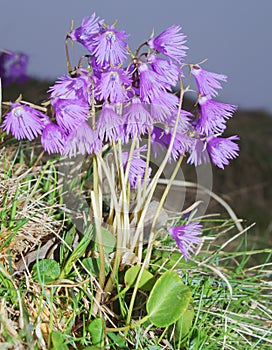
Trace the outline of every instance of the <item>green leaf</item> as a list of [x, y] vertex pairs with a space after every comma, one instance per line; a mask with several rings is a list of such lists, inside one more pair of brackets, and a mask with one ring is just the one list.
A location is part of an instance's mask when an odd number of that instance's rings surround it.
[[78, 259], [82, 257], [93, 238], [93, 232], [94, 228], [92, 224], [90, 224], [90, 225], [86, 230], [83, 235], [82, 238], [76, 247], [67, 260], [64, 267], [61, 272], [60, 278], [62, 278], [68, 274], [70, 274], [69, 273], [73, 267], [73, 265]]
[[176, 322], [187, 309], [191, 298], [191, 292], [189, 287], [185, 286], [177, 273], [173, 271], [166, 271], [157, 281], [152, 290], [149, 298], [147, 302], [147, 312], [150, 320], [155, 326], [160, 327], [166, 327]]
[[91, 258], [84, 258], [82, 261], [82, 262], [85, 267], [91, 274], [92, 275], [96, 277], [99, 277], [99, 259], [97, 258], [93, 258], [89, 257]]
[[[110, 253], [114, 251], [116, 244], [116, 239], [112, 233], [105, 228], [103, 227], [101, 227], [102, 239], [104, 248], [106, 253], [110, 254]], [[96, 239], [96, 244], [97, 242], [97, 237]]]
[[[114, 333], [112, 332], [108, 332], [107, 335], [113, 342], [114, 345], [119, 347], [117, 348], [120, 349], [129, 350], [129, 349], [125, 344], [123, 341], [123, 337], [119, 334]], [[110, 343], [109, 346], [111, 345]]]
[[178, 342], [179, 339], [183, 339], [189, 332], [192, 326], [194, 315], [194, 311], [193, 309], [189, 307], [182, 315], [178, 320], [176, 323], [175, 328], [175, 338]]
[[[155, 279], [153, 275], [148, 271], [147, 270], [143, 270], [143, 272], [141, 276], [138, 288], [143, 290], [150, 291], [153, 287], [155, 283]], [[134, 286], [136, 282], [139, 273], [142, 267], [138, 266], [133, 266], [126, 271], [124, 279], [128, 289]]]
[[88, 327], [88, 331], [89, 331], [91, 336], [93, 345], [98, 346], [101, 348], [104, 346], [104, 324], [102, 319], [101, 318], [97, 318], [91, 322]]
[[68, 346], [64, 343], [65, 341], [65, 336], [61, 333], [54, 331], [53, 330], [51, 334], [52, 346], [52, 350], [58, 350], [60, 349], [65, 350], [69, 350]]
[[44, 283], [49, 283], [53, 282], [58, 279], [58, 278], [60, 274], [60, 268], [58, 264], [55, 260], [51, 259], [45, 259], [38, 261], [34, 264], [32, 272], [33, 272], [33, 279], [36, 281], [40, 281]]

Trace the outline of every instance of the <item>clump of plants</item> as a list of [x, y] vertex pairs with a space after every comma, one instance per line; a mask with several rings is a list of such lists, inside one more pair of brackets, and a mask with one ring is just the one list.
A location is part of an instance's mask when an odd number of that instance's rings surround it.
[[[198, 338], [205, 343], [205, 336], [193, 332], [195, 313], [192, 277], [189, 271], [199, 266], [193, 256], [199, 255], [205, 241], [205, 232], [209, 231], [209, 221], [198, 214], [199, 202], [177, 211], [166, 210], [164, 206], [171, 189], [181, 183], [176, 178], [184, 162], [197, 166], [210, 163], [222, 169], [238, 156], [238, 136], [222, 137], [228, 121], [236, 110], [236, 106], [214, 100], [227, 76], [207, 71], [202, 67], [204, 63], [186, 63], [186, 38], [179, 25], [173, 25], [158, 35], [153, 34], [134, 51], [127, 45], [128, 36], [125, 31], [116, 29], [116, 23], [109, 25], [94, 14], [83, 19], [81, 25], [67, 34], [66, 47], [68, 74], [59, 78], [49, 90], [49, 99], [39, 106], [23, 100], [22, 95], [14, 102], [4, 102], [3, 135], [11, 134], [17, 141], [39, 139], [44, 151], [53, 157], [47, 164], [58, 177], [58, 184], [53, 177], [53, 188], [58, 187], [58, 200], [63, 201], [63, 209], [69, 219], [69, 224], [58, 237], [58, 243], [50, 253], [41, 255], [38, 248], [35, 261], [20, 267], [26, 273], [28, 284], [25, 296], [20, 298], [29, 310], [29, 322], [35, 331], [34, 343], [44, 348], [130, 348], [160, 349], [159, 345], [183, 349]], [[83, 45], [87, 50], [74, 67], [69, 60], [69, 42]], [[184, 97], [188, 92], [195, 97], [193, 109], [189, 111], [184, 108]], [[236, 222], [219, 222], [217, 228], [231, 228]], [[159, 199], [154, 200], [155, 191], [162, 182], [164, 186]], [[172, 169], [166, 181], [161, 180], [171, 165]], [[138, 339], [140, 332], [147, 335], [147, 341]], [[229, 285], [219, 271], [227, 290]], [[38, 305], [33, 301], [43, 295]]]

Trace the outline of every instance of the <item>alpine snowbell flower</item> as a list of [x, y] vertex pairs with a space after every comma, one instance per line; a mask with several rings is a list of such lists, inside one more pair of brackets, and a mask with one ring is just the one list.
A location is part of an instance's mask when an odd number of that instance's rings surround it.
[[165, 83], [164, 79], [158, 74], [149, 68], [147, 64], [145, 63], [144, 63], [140, 65], [138, 69], [140, 77], [140, 86], [139, 93], [142, 101], [147, 103], [151, 103], [155, 98], [160, 98], [161, 92], [164, 92], [169, 86], [169, 84]]
[[239, 146], [234, 142], [232, 141], [236, 141], [240, 138], [236, 135], [227, 138], [215, 137], [211, 137], [207, 139], [207, 149], [210, 155], [212, 162], [217, 166], [222, 169], [224, 169], [224, 166], [229, 165], [229, 160], [232, 159], [236, 158], [238, 155], [239, 150]]
[[152, 130], [153, 126], [153, 122], [151, 116], [144, 103], [141, 102], [140, 99], [135, 97], [129, 106], [125, 108], [123, 116], [126, 127], [126, 141], [128, 141], [128, 138], [132, 138], [136, 135], [140, 136], [140, 135], [148, 133]]
[[48, 118], [37, 110], [31, 107], [16, 102], [11, 104], [10, 111], [6, 114], [5, 119], [3, 123], [3, 129], [7, 134], [11, 133], [15, 138], [19, 140], [23, 139], [27, 139], [31, 141], [39, 135], [41, 134], [45, 126], [42, 120], [43, 117]]
[[222, 89], [222, 85], [218, 80], [226, 82], [228, 77], [222, 74], [213, 73], [203, 69], [198, 65], [193, 65], [191, 69], [191, 72], [194, 77], [199, 91], [201, 95], [207, 95], [211, 97], [214, 97], [218, 95], [218, 93], [215, 89]]
[[89, 125], [85, 121], [76, 127], [67, 137], [64, 150], [64, 154], [70, 157], [74, 157], [79, 154], [83, 155], [88, 154], [102, 150], [102, 142], [98, 139], [97, 135]]
[[150, 113], [155, 122], [165, 123], [168, 124], [173, 115], [176, 115], [178, 108], [179, 98], [175, 95], [171, 93], [165, 91], [161, 91], [159, 96], [152, 99], [152, 101], [150, 105]]
[[50, 87], [48, 91], [50, 94], [51, 99], [57, 98], [72, 99], [78, 99], [83, 101], [87, 103], [88, 101], [88, 92], [90, 84], [90, 80], [88, 76], [84, 75], [79, 75], [76, 77], [71, 77], [66, 75], [59, 78], [52, 87]]
[[196, 245], [200, 244], [202, 240], [198, 236], [201, 234], [202, 226], [199, 222], [193, 222], [180, 226], [171, 226], [168, 232], [175, 240], [177, 245], [185, 259], [186, 260], [188, 260], [190, 256], [190, 253], [194, 253], [195, 248], [195, 244]]
[[196, 128], [199, 133], [204, 133], [205, 135], [209, 135], [213, 133], [221, 133], [225, 130], [226, 126], [226, 120], [232, 117], [233, 114], [237, 108], [237, 106], [229, 104], [222, 103], [211, 99], [207, 96], [201, 96], [198, 101], [200, 106], [200, 116], [196, 124]]
[[81, 100], [67, 99], [58, 99], [52, 101], [55, 111], [56, 120], [59, 126], [66, 131], [69, 132], [73, 130], [81, 124], [82, 122], [86, 120], [89, 113], [89, 105]]
[[127, 93], [126, 89], [131, 83], [130, 79], [124, 70], [115, 68], [116, 69], [111, 69], [106, 72], [102, 72], [100, 80], [98, 83], [96, 91], [96, 95], [99, 100], [104, 100], [104, 101], [108, 100], [113, 104], [121, 102], [124, 102], [127, 97]]
[[[145, 160], [141, 158], [141, 156], [140, 152], [144, 150], [143, 146], [142, 148], [135, 149], [132, 155], [129, 166], [128, 178], [130, 185], [135, 190], [138, 186], [139, 180], [141, 184], [142, 183], [144, 179], [146, 171], [147, 165], [146, 161]], [[122, 155], [122, 161], [125, 172], [128, 165], [129, 161], [129, 152], [123, 152]], [[151, 168], [149, 168], [148, 171], [148, 175], [152, 174], [151, 173]]]
[[104, 142], [112, 141], [116, 141], [120, 137], [122, 140], [124, 137], [124, 132], [123, 119], [117, 114], [113, 105], [106, 103], [104, 103], [100, 114], [96, 124], [96, 129], [99, 137], [101, 141], [106, 141]]
[[98, 34], [100, 29], [100, 23], [104, 21], [99, 21], [99, 17], [96, 17], [95, 12], [93, 15], [89, 17], [83, 18], [81, 25], [81, 26], [73, 30], [69, 33], [69, 35], [71, 39], [80, 43], [84, 46], [92, 53], [93, 46], [92, 41], [94, 37], [94, 36]]
[[171, 61], [157, 57], [158, 56], [153, 53], [149, 55], [147, 60], [150, 64], [152, 68], [155, 72], [161, 76], [161, 79], [171, 86], [176, 86], [177, 83], [179, 78], [180, 71], [177, 65]]
[[64, 147], [66, 139], [66, 136], [64, 131], [57, 125], [51, 122], [48, 122], [43, 131], [41, 137], [41, 143], [45, 151], [47, 151], [49, 154], [54, 153], [58, 153], [62, 155], [64, 151]]
[[8, 51], [9, 52], [4, 52], [0, 53], [0, 77], [2, 81], [2, 86], [6, 86], [12, 83], [16, 83], [21, 84], [28, 80], [29, 78], [26, 72], [29, 60], [29, 57], [25, 53]]
[[93, 53], [96, 58], [97, 64], [102, 67], [106, 64], [110, 63], [115, 67], [124, 62], [126, 58], [127, 52], [126, 48], [127, 46], [126, 40], [128, 39], [128, 35], [123, 31], [117, 31], [114, 26], [110, 26], [110, 27], [100, 30], [99, 34], [93, 38]]
[[161, 33], [161, 34], [154, 38], [150, 38], [148, 41], [149, 48], [156, 50], [158, 52], [163, 54], [171, 59], [175, 60], [180, 63], [181, 63], [186, 54], [185, 50], [188, 48], [184, 45], [186, 41], [186, 36], [181, 32], [181, 27], [178, 25], [173, 25]]
[[209, 157], [209, 153], [208, 153], [205, 141], [198, 138], [195, 138], [192, 145], [190, 152], [190, 156], [188, 158], [187, 163], [192, 165], [193, 164], [196, 166], [200, 166], [201, 164], [205, 164], [209, 162], [210, 158]]

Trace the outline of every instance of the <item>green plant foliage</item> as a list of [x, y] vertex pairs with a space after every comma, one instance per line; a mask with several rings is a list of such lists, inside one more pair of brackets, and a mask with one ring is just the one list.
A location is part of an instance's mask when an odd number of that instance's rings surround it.
[[175, 329], [174, 333], [175, 335], [175, 339], [178, 341], [184, 339], [185, 336], [188, 335], [193, 323], [194, 314], [194, 310], [192, 308], [188, 307], [188, 308], [182, 315], [178, 320], [175, 325]]
[[51, 334], [52, 348], [50, 349], [55, 350], [61, 350], [59, 349], [65, 350], [69, 350], [68, 346], [65, 343], [65, 336], [59, 332], [53, 331]]
[[84, 258], [82, 261], [82, 263], [87, 270], [88, 270], [90, 274], [96, 277], [100, 276], [99, 275], [99, 259], [97, 258]]
[[107, 228], [101, 227], [102, 239], [104, 248], [106, 253], [110, 254], [110, 253], [114, 251], [116, 244], [116, 239], [113, 234], [106, 229]]
[[191, 291], [189, 287], [185, 286], [177, 273], [173, 271], [166, 271], [159, 279], [154, 286], [150, 294], [150, 296], [147, 302], [147, 310], [150, 321], [157, 327], [166, 327], [172, 324], [178, 320], [187, 309], [191, 298]]
[[[155, 283], [155, 279], [153, 275], [148, 271], [147, 270], [143, 270], [139, 283], [138, 288], [143, 290], [150, 291], [153, 287]], [[138, 266], [133, 266], [126, 271], [124, 279], [126, 284], [127, 288], [130, 288], [134, 286], [136, 282], [139, 273], [142, 267]]]
[[81, 240], [74, 250], [73, 251], [67, 260], [61, 272], [60, 278], [62, 278], [68, 274], [70, 274], [69, 273], [73, 267], [73, 265], [77, 260], [83, 256], [88, 246], [92, 240], [93, 238], [93, 225], [89, 224], [91, 225], [88, 228], [84, 233]]
[[55, 260], [51, 259], [44, 259], [40, 261], [38, 261], [34, 264], [32, 272], [33, 272], [33, 279], [40, 282], [45, 283], [51, 283], [55, 281], [59, 277], [60, 273], [60, 268], [58, 264]]
[[99, 348], [103, 347], [104, 345], [104, 323], [102, 319], [100, 318], [96, 318], [90, 323], [88, 327], [88, 331], [89, 331], [91, 336], [93, 345], [95, 346], [99, 346]]

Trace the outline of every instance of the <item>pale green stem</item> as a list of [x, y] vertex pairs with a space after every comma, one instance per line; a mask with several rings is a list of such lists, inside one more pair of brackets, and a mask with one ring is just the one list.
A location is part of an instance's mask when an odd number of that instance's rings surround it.
[[97, 158], [96, 155], [93, 159], [93, 189], [91, 192], [91, 204], [93, 212], [95, 224], [96, 232], [96, 237], [98, 244], [99, 258], [100, 262], [99, 271], [99, 284], [100, 288], [97, 292], [95, 298], [96, 302], [94, 302], [92, 311], [93, 315], [96, 315], [102, 298], [102, 293], [104, 286], [106, 278], [105, 271], [105, 260], [104, 247], [102, 233], [101, 229], [102, 221], [102, 186], [101, 182], [102, 176], [101, 162], [99, 161], [98, 157], [102, 158], [100, 154]]
[[[172, 150], [177, 130], [182, 106], [184, 91], [182, 83], [182, 80], [180, 80], [180, 84], [181, 90], [178, 110], [175, 123], [174, 128], [170, 142], [169, 147], [163, 160], [160, 166], [150, 184], [147, 189], [147, 199], [143, 199], [142, 203], [144, 203], [144, 207], [139, 221], [139, 225], [136, 230], [135, 234], [136, 238], [144, 222], [145, 216], [153, 195], [156, 188], [157, 183], [171, 155]], [[139, 285], [142, 274], [147, 262], [149, 261], [149, 256], [151, 253], [153, 246], [152, 242], [149, 242], [147, 249], [147, 252], [140, 271], [139, 272], [134, 288], [131, 298], [126, 323], [129, 324], [131, 320], [132, 313]]]
[[[155, 227], [160, 213], [165, 201], [170, 189], [171, 189], [174, 180], [176, 176], [182, 162], [183, 158], [183, 156], [181, 156], [178, 161], [172, 174], [169, 180], [161, 198], [155, 214], [153, 220], [149, 238], [148, 246], [152, 246], [152, 242], [155, 236]], [[148, 250], [148, 255], [145, 260], [146, 267], [147, 266], [148, 266], [150, 260], [152, 249]]]

